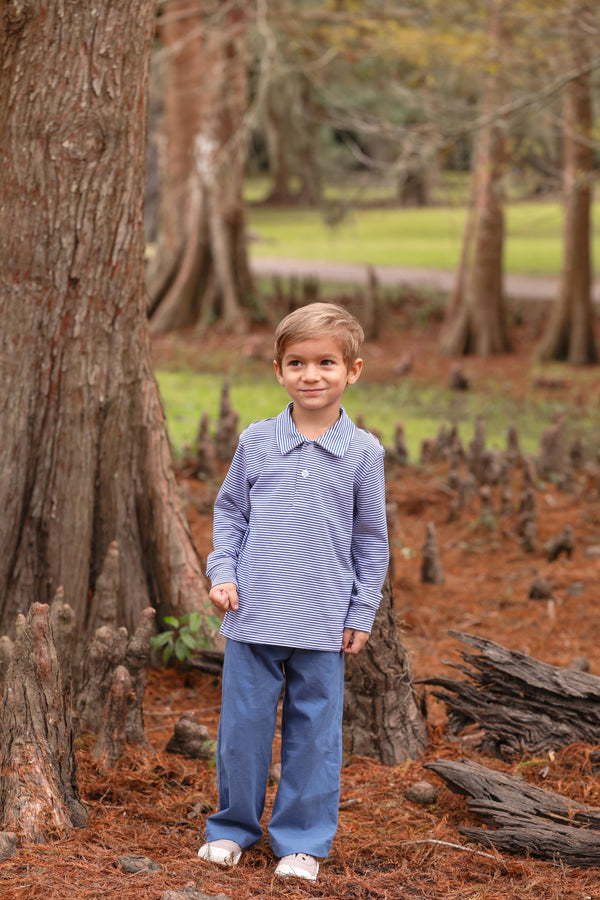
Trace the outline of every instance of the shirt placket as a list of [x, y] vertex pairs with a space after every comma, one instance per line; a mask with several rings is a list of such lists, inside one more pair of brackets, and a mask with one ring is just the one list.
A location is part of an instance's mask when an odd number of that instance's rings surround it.
[[300, 505], [304, 505], [312, 502], [314, 489], [315, 467], [315, 446], [313, 442], [305, 442], [301, 445], [296, 474], [295, 504]]

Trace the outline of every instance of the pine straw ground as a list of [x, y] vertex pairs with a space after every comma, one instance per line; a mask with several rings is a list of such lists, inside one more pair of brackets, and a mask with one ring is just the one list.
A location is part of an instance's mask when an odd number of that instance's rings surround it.
[[[512, 858], [485, 847], [466, 844], [457, 826], [476, 824], [460, 799], [421, 766], [432, 759], [467, 757], [523, 776], [541, 786], [600, 807], [600, 785], [591, 772], [588, 745], [576, 745], [538, 759], [517, 759], [511, 765], [481, 756], [468, 738], [451, 741], [444, 733], [445, 711], [436, 699], [429, 697], [430, 744], [421, 759], [391, 769], [365, 758], [351, 758], [343, 771], [341, 821], [331, 855], [316, 884], [273, 879], [274, 862], [266, 838], [248, 852], [235, 870], [222, 870], [196, 860], [206, 814], [217, 806], [216, 773], [212, 765], [163, 752], [174, 723], [183, 712], [194, 711], [215, 735], [220, 699], [218, 678], [172, 670], [150, 670], [145, 705], [146, 727], [154, 753], [128, 748], [113, 771], [99, 771], [90, 761], [88, 738], [77, 743], [80, 790], [90, 809], [89, 825], [61, 842], [25, 848], [0, 865], [1, 900], [118, 898], [122, 900], [161, 900], [164, 892], [192, 884], [210, 896], [222, 893], [235, 900], [270, 897], [345, 900], [580, 900], [600, 898], [600, 869], [578, 870], [525, 858]], [[579, 474], [576, 494], [562, 494], [549, 482], [540, 490], [539, 550], [526, 555], [516, 537], [516, 515], [505, 517], [491, 529], [480, 522], [476, 500], [453, 524], [448, 522], [448, 494], [444, 487], [446, 465], [438, 463], [399, 470], [389, 481], [390, 498], [397, 506], [397, 528], [392, 536], [394, 596], [416, 678], [449, 672], [443, 660], [458, 660], [458, 644], [447, 635], [448, 628], [478, 634], [556, 665], [567, 665], [576, 655], [588, 656], [593, 673], [600, 675], [598, 598], [600, 594], [600, 562], [585, 555], [586, 547], [600, 544], [600, 504], [587, 475]], [[414, 332], [406, 327], [401, 334], [366, 349], [374, 377], [389, 378], [390, 362], [409, 350], [414, 357], [412, 376], [429, 383], [446, 383], [450, 363], [435, 356], [435, 327]], [[521, 343], [513, 355], [489, 360], [469, 360], [465, 366], [471, 379], [498, 379], [524, 394], [531, 389], [528, 346], [532, 328], [520, 331]], [[191, 526], [201, 553], [210, 548], [210, 506], [215, 487], [190, 480], [186, 485]], [[420, 553], [404, 553], [406, 547], [420, 549], [427, 520], [435, 522], [446, 582], [441, 587], [420, 584]], [[572, 559], [546, 563], [543, 544], [567, 522], [575, 528], [576, 546]], [[439, 786], [439, 800], [428, 808], [405, 800], [408, 786], [425, 779]], [[191, 359], [213, 347], [237, 354], [243, 351], [242, 340], [214, 336], [201, 347], [182, 338]], [[149, 874], [124, 874], [118, 858], [131, 853], [151, 857], [160, 869]], [[556, 596], [552, 602], [529, 600], [527, 591], [536, 574], [549, 576]], [[571, 402], [598, 404], [598, 389], [570, 395]], [[155, 343], [156, 357], [172, 352], [173, 343]], [[275, 788], [269, 787], [268, 808]]]

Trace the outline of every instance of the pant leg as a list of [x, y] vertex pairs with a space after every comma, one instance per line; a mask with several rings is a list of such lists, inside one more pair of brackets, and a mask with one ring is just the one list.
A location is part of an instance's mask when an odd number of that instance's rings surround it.
[[222, 702], [217, 741], [217, 769], [219, 796], [219, 811], [208, 818], [206, 825], [206, 836], [208, 841], [225, 838], [236, 841], [243, 848], [250, 846], [262, 836], [260, 821], [264, 808], [277, 714], [277, 707], [283, 681], [282, 656], [289, 652], [283, 648], [238, 642], [228, 639], [226, 644], [222, 684]]
[[286, 682], [283, 706], [282, 725], [281, 778], [269, 826], [271, 845], [277, 857], [301, 851], [321, 858], [328, 855], [337, 828], [342, 750], [342, 726], [344, 671], [343, 653], [293, 649], [285, 663]]

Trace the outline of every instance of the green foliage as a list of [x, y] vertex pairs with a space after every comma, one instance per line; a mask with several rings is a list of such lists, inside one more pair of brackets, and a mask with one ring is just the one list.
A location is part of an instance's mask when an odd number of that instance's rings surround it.
[[164, 620], [169, 629], [151, 638], [150, 644], [153, 649], [161, 649], [164, 663], [168, 662], [174, 657], [180, 663], [185, 661], [199, 649], [205, 649], [209, 647], [209, 642], [202, 629], [203, 622], [218, 629], [220, 623], [218, 617], [209, 613], [205, 614], [195, 611], [183, 615], [178, 619], [173, 616], [167, 616]]

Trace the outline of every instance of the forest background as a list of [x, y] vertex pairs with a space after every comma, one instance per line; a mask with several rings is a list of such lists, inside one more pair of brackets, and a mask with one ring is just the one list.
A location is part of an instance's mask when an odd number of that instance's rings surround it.
[[[558, 666], [596, 667], [599, 522], [598, 465], [597, 311], [593, 302], [594, 186], [598, 169], [598, 11], [590, 2], [381, 3], [169, 0], [98, 8], [90, 3], [4, 1], [0, 6], [1, 271], [0, 466], [0, 617], [3, 635], [2, 766], [51, 784], [53, 843], [29, 843], [49, 837], [47, 820], [23, 823], [23, 785], [2, 779], [2, 823], [19, 837], [19, 851], [0, 865], [6, 897], [67, 896], [167, 896], [169, 891], [225, 891], [232, 896], [413, 897], [595, 897], [600, 889], [597, 873], [524, 856], [480, 855], [457, 831], [475, 816], [445, 788], [425, 808], [403, 798], [428, 760], [465, 755], [598, 807], [591, 740], [527, 749], [501, 763], [490, 757], [479, 729], [450, 735], [442, 702], [429, 693], [426, 750], [392, 767], [355, 753], [345, 769], [345, 806], [336, 851], [317, 886], [272, 885], [267, 844], [242, 871], [209, 874], [192, 861], [203, 817], [217, 799], [211, 764], [165, 754], [168, 731], [191, 705], [214, 738], [219, 690], [213, 675], [151, 668], [143, 707], [149, 740], [127, 740], [109, 766], [84, 727], [77, 736], [75, 774], [67, 726], [57, 747], [60, 777], [43, 781], [48, 760], [23, 763], [22, 747], [48, 747], [48, 709], [39, 713], [40, 667], [34, 659], [32, 605], [65, 597], [71, 610], [73, 684], [81, 727], [84, 653], [103, 618], [101, 572], [105, 557], [119, 555], [114, 621], [132, 634], [148, 608], [158, 622], [207, 609], [202, 557], [210, 550], [210, 513], [227, 455], [206, 467], [206, 451], [226, 418], [231, 438], [246, 421], [279, 410], [283, 399], [269, 372], [271, 327], [288, 309], [317, 297], [345, 302], [359, 315], [367, 333], [365, 387], [348, 404], [388, 445], [392, 591], [415, 676], [433, 678], [457, 649], [447, 630], [469, 630]], [[496, 462], [509, 429], [520, 447], [506, 478], [457, 494], [456, 467], [467, 463], [443, 442], [456, 424], [461, 442], [491, 439]], [[364, 263], [364, 285], [254, 276], [260, 256], [286, 260]], [[422, 583], [426, 526], [436, 526], [444, 574], [437, 584]], [[524, 530], [518, 494], [534, 463], [535, 530]], [[120, 860], [125, 852], [151, 855], [160, 868], [126, 876]], [[565, 557], [549, 559], [549, 546], [567, 524], [575, 531], [575, 545]], [[233, 407], [195, 438], [201, 412], [216, 417], [227, 375]], [[452, 272], [442, 289], [416, 289], [424, 269]], [[535, 303], [507, 275], [541, 276]], [[220, 652], [212, 621], [205, 617], [201, 641]], [[80, 794], [90, 816], [82, 829], [72, 819]], [[541, 604], [529, 595], [538, 576], [550, 586]], [[9, 683], [28, 687], [18, 716]], [[549, 464], [545, 434], [549, 427], [556, 440]], [[153, 369], [157, 374], [169, 428], [169, 441]], [[71, 727], [68, 702], [56, 718]], [[405, 269], [396, 282], [385, 266]]]

